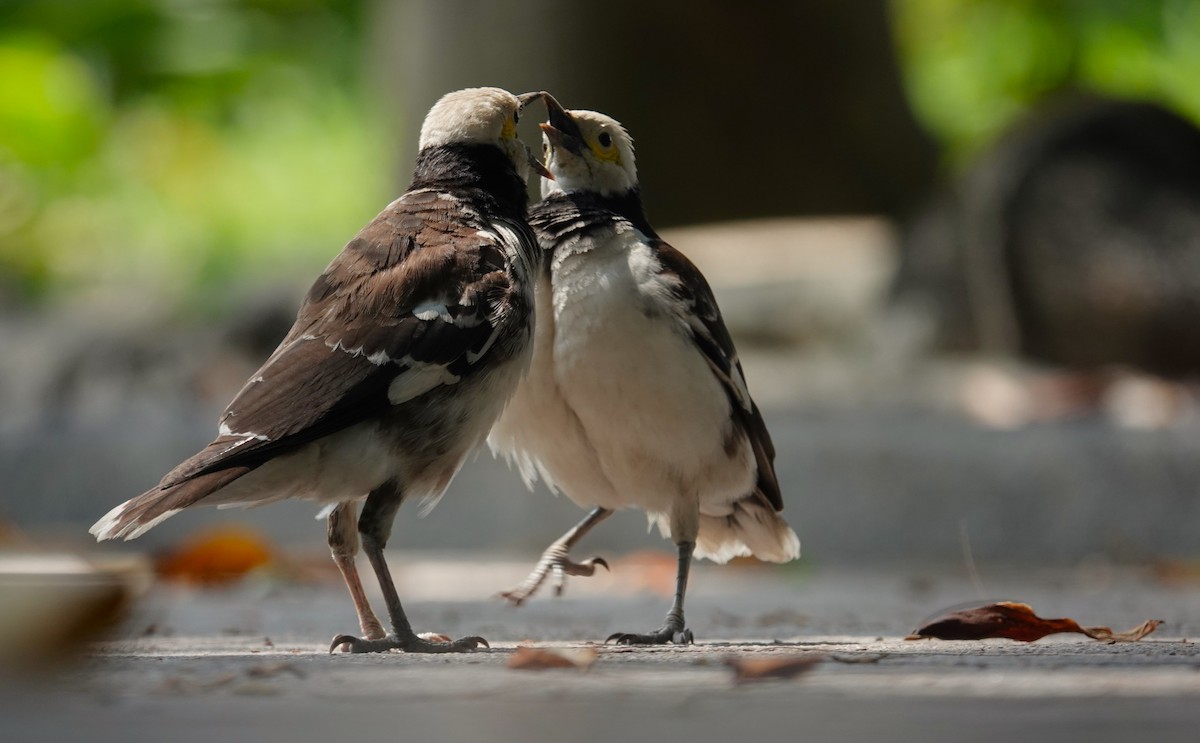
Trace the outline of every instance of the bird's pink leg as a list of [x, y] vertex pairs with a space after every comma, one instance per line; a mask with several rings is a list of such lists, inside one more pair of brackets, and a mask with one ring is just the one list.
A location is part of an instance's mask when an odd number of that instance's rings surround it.
[[357, 505], [353, 502], [346, 502], [337, 506], [328, 518], [328, 541], [334, 561], [341, 573], [353, 601], [364, 637], [372, 640], [384, 638], [386, 634], [380, 621], [373, 611], [366, 596], [356, 565], [355, 558], [359, 550], [359, 541], [357, 529]]

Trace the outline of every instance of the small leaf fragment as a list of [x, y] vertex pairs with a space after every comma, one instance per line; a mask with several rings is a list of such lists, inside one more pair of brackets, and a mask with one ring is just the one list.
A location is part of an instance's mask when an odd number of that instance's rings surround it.
[[598, 654], [594, 648], [586, 648], [572, 651], [562, 650], [552, 650], [519, 645], [507, 663], [508, 668], [518, 670], [543, 670], [561, 668], [569, 668], [585, 670], [596, 661]]
[[732, 668], [734, 672], [734, 681], [739, 684], [775, 680], [790, 679], [804, 674], [812, 670], [824, 660], [824, 656], [794, 656], [782, 658], [743, 658], [730, 655], [723, 659], [724, 664]]
[[1124, 642], [1135, 642], [1140, 640], [1157, 629], [1157, 627], [1164, 623], [1163, 620], [1147, 620], [1140, 625], [1125, 632], [1116, 632], [1106, 627], [1085, 627], [1081, 629], [1083, 633], [1094, 639], [1115, 643]]
[[977, 640], [999, 638], [1027, 642], [1034, 642], [1050, 634], [1065, 633], [1079, 633], [1098, 640], [1113, 642], [1130, 642], [1139, 640], [1155, 630], [1162, 622], [1158, 620], [1150, 620], [1127, 632], [1116, 632], [1106, 627], [1082, 627], [1069, 617], [1048, 619], [1037, 616], [1028, 604], [1004, 601], [955, 611], [937, 617], [914, 631], [907, 639]]

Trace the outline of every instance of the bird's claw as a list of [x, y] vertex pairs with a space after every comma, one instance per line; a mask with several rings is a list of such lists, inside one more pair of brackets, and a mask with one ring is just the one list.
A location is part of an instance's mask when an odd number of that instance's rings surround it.
[[694, 637], [691, 629], [683, 628], [663, 627], [653, 632], [645, 634], [616, 632], [605, 639], [605, 643], [614, 642], [618, 645], [659, 645], [671, 643], [679, 645], [694, 644]]
[[561, 546], [553, 545], [546, 550], [532, 572], [515, 588], [498, 593], [498, 597], [505, 599], [514, 606], [519, 606], [537, 591], [550, 573], [554, 575], [554, 594], [561, 597], [565, 586], [565, 579], [567, 575], [584, 577], [593, 576], [598, 565], [608, 571], [612, 570], [604, 558], [596, 556], [578, 563], [571, 560]]
[[597, 566], [603, 567], [607, 571], [611, 572], [610, 566], [604, 558], [596, 556], [579, 563], [575, 563], [568, 560], [564, 562], [562, 568], [567, 575], [590, 576], [594, 574]]
[[554, 575], [553, 589], [555, 596], [563, 596], [567, 575], [586, 577], [594, 575], [597, 566], [602, 566], [607, 571], [611, 572], [607, 561], [597, 556], [579, 563], [573, 562], [566, 558], [553, 564], [551, 569]]
[[410, 653], [446, 653], [467, 652], [475, 650], [482, 646], [490, 649], [490, 645], [484, 638], [477, 636], [470, 636], [447, 642], [437, 642], [423, 639], [414, 634], [403, 636], [391, 634], [379, 639], [364, 639], [341, 633], [333, 639], [329, 650], [330, 655], [343, 646], [349, 654], [385, 652], [395, 649]]

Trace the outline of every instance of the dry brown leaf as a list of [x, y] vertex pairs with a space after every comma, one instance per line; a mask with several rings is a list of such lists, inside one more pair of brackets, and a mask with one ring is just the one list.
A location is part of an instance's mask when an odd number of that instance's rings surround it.
[[808, 656], [793, 656], [781, 658], [743, 658], [735, 656], [727, 656], [722, 662], [734, 670], [734, 681], [738, 684], [780, 679], [790, 679], [809, 672], [824, 660], [823, 656], [806, 655]]
[[1025, 642], [1033, 642], [1051, 634], [1064, 633], [1079, 633], [1098, 640], [1113, 642], [1131, 642], [1139, 640], [1155, 630], [1163, 621], [1150, 620], [1126, 632], [1116, 632], [1106, 627], [1082, 627], [1070, 618], [1045, 619], [1037, 616], [1029, 605], [1016, 602], [999, 602], [981, 606], [958, 610], [937, 617], [916, 630], [907, 639], [977, 640], [995, 638], [1010, 639]]
[[221, 526], [200, 533], [167, 554], [158, 559], [156, 567], [158, 575], [167, 580], [203, 585], [218, 585], [239, 580], [250, 571], [273, 562], [274, 558], [273, 550], [265, 538], [253, 530], [238, 526]]
[[596, 661], [598, 653], [594, 648], [587, 648], [569, 651], [561, 650], [551, 650], [526, 646], [519, 646], [510, 658], [507, 664], [507, 668], [521, 670], [542, 670], [560, 668], [574, 668], [584, 670], [588, 668]]
[[1094, 639], [1111, 642], [1136, 642], [1153, 632], [1162, 624], [1164, 620], [1148, 620], [1139, 625], [1125, 632], [1116, 632], [1106, 627], [1082, 627], [1081, 632]]

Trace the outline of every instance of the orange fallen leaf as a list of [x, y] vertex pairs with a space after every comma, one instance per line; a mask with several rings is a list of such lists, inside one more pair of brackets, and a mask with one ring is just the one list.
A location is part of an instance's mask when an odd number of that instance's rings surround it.
[[221, 526], [201, 532], [157, 560], [156, 569], [158, 575], [166, 580], [206, 585], [218, 585], [236, 581], [252, 570], [274, 562], [273, 550], [267, 541], [255, 531], [239, 526]]
[[1095, 639], [1110, 642], [1135, 642], [1153, 632], [1163, 620], [1149, 620], [1126, 632], [1116, 632], [1106, 627], [1083, 627], [1070, 618], [1045, 619], [1037, 616], [1028, 604], [1006, 601], [951, 612], [937, 617], [916, 630], [907, 639], [976, 640], [994, 638], [1010, 639], [1025, 642], [1032, 642], [1051, 634], [1064, 633], [1079, 633]]
[[595, 662], [598, 654], [595, 649], [587, 648], [574, 651], [559, 651], [523, 646], [519, 646], [510, 658], [507, 664], [507, 668], [519, 670], [542, 670], [560, 668], [572, 668], [586, 670]]
[[722, 662], [734, 670], [734, 681], [738, 684], [780, 679], [790, 679], [809, 672], [824, 660], [823, 656], [794, 656], [782, 658], [742, 658], [734, 656], [727, 656]]

